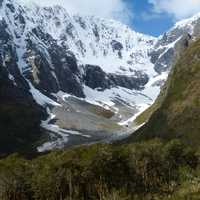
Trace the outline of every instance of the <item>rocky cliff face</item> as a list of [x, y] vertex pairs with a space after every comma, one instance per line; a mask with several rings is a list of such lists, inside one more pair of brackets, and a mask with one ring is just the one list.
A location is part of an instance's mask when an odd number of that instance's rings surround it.
[[[45, 110], [49, 117], [41, 122], [42, 127], [48, 130], [51, 142], [43, 145], [40, 150], [61, 147], [71, 138], [76, 144], [107, 139], [118, 133], [129, 132], [128, 124], [134, 120], [134, 116], [152, 104], [160, 91], [160, 87], [166, 79], [171, 66], [179, 55], [180, 51], [199, 35], [198, 27], [199, 21], [197, 17], [189, 22], [179, 23], [160, 38], [155, 38], [138, 33], [116, 21], [102, 19], [92, 16], [70, 16], [64, 8], [58, 6], [52, 7], [40, 7], [36, 5], [26, 6], [12, 0], [1, 0], [0, 5], [0, 57], [1, 77], [7, 81], [12, 89], [7, 94], [20, 101], [24, 105], [28, 104], [38, 111], [40, 122]], [[3, 96], [5, 91], [2, 86]]]
[[98, 89], [102, 90], [109, 89], [113, 87], [117, 87], [117, 86], [125, 88], [132, 90], [133, 89], [138, 90], [142, 90], [149, 80], [149, 78], [147, 74], [142, 72], [143, 71], [135, 71], [135, 76], [130, 76], [111, 73], [105, 73], [99, 66], [87, 65], [85, 67], [85, 71], [83, 79], [86, 86], [87, 86], [93, 89]]

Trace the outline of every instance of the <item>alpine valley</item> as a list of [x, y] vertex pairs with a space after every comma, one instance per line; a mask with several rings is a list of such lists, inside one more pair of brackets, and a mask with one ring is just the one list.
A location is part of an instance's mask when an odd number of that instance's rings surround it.
[[71, 15], [63, 8], [59, 6], [49, 7], [41, 7], [35, 4], [26, 5], [15, 0], [0, 0], [0, 154], [2, 155], [14, 152], [35, 151], [42, 152], [53, 149], [100, 142], [109, 142], [127, 137], [140, 127], [143, 123], [136, 123], [135, 119], [145, 110], [154, 103], [172, 68], [184, 50], [200, 37], [200, 14], [177, 23], [168, 32], [157, 38], [136, 32], [127, 26], [113, 20], [104, 19], [94, 16]]

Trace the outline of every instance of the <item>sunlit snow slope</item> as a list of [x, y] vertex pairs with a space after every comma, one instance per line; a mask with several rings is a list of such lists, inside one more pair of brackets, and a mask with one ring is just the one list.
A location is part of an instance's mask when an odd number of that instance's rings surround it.
[[51, 7], [40, 7], [34, 4], [27, 6], [12, 0], [0, 0], [0, 45], [1, 66], [7, 70], [9, 78], [14, 85], [30, 92], [35, 101], [46, 109], [49, 117], [40, 124], [48, 131], [50, 136], [45, 144], [37, 149], [41, 151], [53, 148], [111, 139], [131, 132], [133, 128], [129, 126], [137, 115], [153, 103], [159, 92], [161, 86], [166, 79], [170, 68], [181, 49], [186, 47], [189, 40], [197, 36], [196, 28], [198, 19], [195, 18], [195, 23], [179, 23], [164, 35], [157, 38], [137, 33], [121, 23], [111, 20], [103, 19], [93, 16], [72, 16], [63, 8], [59, 6]]

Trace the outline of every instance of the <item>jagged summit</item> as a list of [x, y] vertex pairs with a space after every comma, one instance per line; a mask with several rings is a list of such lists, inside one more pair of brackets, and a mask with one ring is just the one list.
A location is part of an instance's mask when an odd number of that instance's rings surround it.
[[174, 27], [175, 28], [182, 28], [186, 27], [190, 28], [190, 32], [192, 35], [194, 27], [198, 24], [196, 23], [199, 23], [200, 19], [200, 12], [191, 17], [180, 21], [175, 24]]

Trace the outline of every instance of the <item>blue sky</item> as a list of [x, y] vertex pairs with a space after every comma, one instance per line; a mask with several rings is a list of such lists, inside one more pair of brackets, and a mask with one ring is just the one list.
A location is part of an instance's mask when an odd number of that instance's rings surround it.
[[166, 31], [171, 27], [172, 27], [174, 23], [185, 18], [188, 18], [194, 15], [199, 12], [200, 12], [200, 0], [121, 0], [125, 2], [126, 6], [129, 11], [133, 16], [129, 19], [129, 23], [133, 28], [136, 31], [148, 34], [155, 36], [158, 36], [162, 34]]
[[174, 22], [174, 21], [173, 17], [169, 14], [164, 12], [159, 14], [152, 11], [153, 10], [153, 6], [150, 4], [149, 4], [147, 0], [136, 0], [138, 1], [127, 0], [128, 6], [129, 4], [129, 9], [131, 9], [133, 13], [133, 17], [130, 21], [132, 26], [134, 30], [147, 34], [153, 35], [154, 36], [158, 36], [168, 30], [169, 30], [169, 28], [173, 26]]

